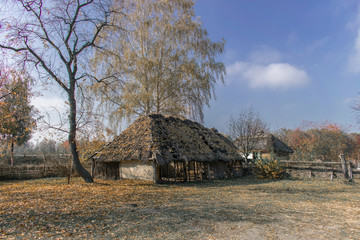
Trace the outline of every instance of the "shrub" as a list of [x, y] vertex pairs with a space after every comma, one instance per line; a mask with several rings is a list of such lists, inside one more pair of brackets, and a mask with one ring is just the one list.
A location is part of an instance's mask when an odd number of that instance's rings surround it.
[[259, 178], [274, 179], [279, 179], [284, 177], [285, 173], [285, 169], [280, 166], [279, 160], [274, 157], [269, 158], [271, 159], [266, 158], [262, 158], [254, 160], [254, 169], [255, 173]]

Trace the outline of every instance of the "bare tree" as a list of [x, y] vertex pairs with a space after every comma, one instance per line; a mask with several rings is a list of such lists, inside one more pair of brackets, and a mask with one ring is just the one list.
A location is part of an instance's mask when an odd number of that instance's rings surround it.
[[243, 154], [246, 162], [249, 156], [253, 151], [256, 144], [256, 136], [264, 133], [269, 131], [267, 125], [261, 118], [252, 108], [248, 108], [242, 110], [235, 119], [232, 115], [228, 123], [228, 133], [230, 137], [234, 140], [235, 144]]
[[76, 138], [78, 123], [76, 95], [82, 82], [89, 80], [88, 61], [86, 58], [91, 52], [101, 31], [109, 25], [109, 18], [112, 12], [109, 0], [8, 0], [8, 6], [7, 13], [3, 12], [1, 16], [7, 16], [0, 20], [0, 48], [7, 52], [15, 53], [11, 56], [25, 66], [30, 66], [35, 67], [37, 73], [45, 83], [51, 82], [59, 85], [68, 98], [69, 114], [68, 138], [75, 168], [81, 177], [87, 182], [93, 182], [91, 175], [84, 169], [79, 160]]

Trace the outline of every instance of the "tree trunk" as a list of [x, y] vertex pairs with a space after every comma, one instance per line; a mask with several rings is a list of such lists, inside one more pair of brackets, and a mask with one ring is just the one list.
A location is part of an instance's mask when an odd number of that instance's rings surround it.
[[70, 88], [69, 97], [69, 103], [70, 107], [69, 120], [70, 128], [68, 140], [69, 140], [71, 154], [73, 159], [73, 162], [75, 169], [80, 176], [88, 183], [92, 183], [93, 179], [89, 172], [83, 167], [79, 159], [79, 156], [77, 148], [76, 137], [76, 131], [77, 127], [76, 122], [76, 110], [75, 89], [75, 80], [72, 81], [74, 81]]
[[349, 181], [353, 179], [353, 173], [351, 164], [349, 161], [348, 165], [348, 169]]
[[344, 177], [346, 180], [349, 180], [348, 170], [347, 168], [346, 159], [344, 154], [340, 154], [340, 156], [339, 156], [341, 160], [342, 166]]
[[14, 141], [12, 138], [11, 142], [10, 155], [10, 161], [11, 167], [13, 167], [14, 159]]

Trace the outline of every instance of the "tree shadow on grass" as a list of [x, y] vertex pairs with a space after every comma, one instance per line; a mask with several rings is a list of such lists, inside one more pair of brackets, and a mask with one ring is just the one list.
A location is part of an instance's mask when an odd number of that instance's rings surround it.
[[215, 226], [219, 223], [229, 222], [234, 223], [246, 221], [261, 224], [273, 223], [275, 219], [264, 217], [262, 218], [255, 214], [254, 209], [245, 205], [240, 206], [236, 205], [216, 204], [209, 202], [196, 202], [192, 203], [186, 202], [180, 202], [169, 205], [155, 206], [150, 203], [143, 205], [131, 205], [127, 204], [117, 208], [111, 208], [105, 205], [91, 210], [62, 213], [61, 209], [56, 211], [49, 210], [46, 214], [35, 211], [31, 211], [27, 213], [13, 214], [5, 214], [2, 218], [0, 225], [0, 229], [4, 232], [17, 236], [24, 234], [29, 237], [39, 237], [38, 234], [48, 234], [54, 237], [59, 236], [98, 236], [111, 236], [121, 238], [126, 238], [132, 236], [139, 236], [139, 238], [150, 238], [157, 235], [167, 237], [173, 236], [176, 238], [194, 238], [204, 236], [204, 233], [211, 233], [215, 231]]
[[160, 187], [167, 187], [175, 185], [179, 187], [191, 187], [212, 188], [225, 187], [234, 186], [245, 186], [252, 185], [267, 184], [269, 183], [283, 181], [281, 180], [274, 180], [260, 179], [253, 176], [248, 176], [244, 177], [235, 178], [227, 179], [212, 180], [200, 181], [180, 182], [166, 183], [162, 183], [157, 185]]

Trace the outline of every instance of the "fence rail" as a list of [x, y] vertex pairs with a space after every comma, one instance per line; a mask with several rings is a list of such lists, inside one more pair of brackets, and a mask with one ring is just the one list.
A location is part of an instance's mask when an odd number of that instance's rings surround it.
[[[336, 178], [343, 178], [343, 171], [341, 162], [332, 162], [302, 161], [289, 161], [283, 160], [279, 162], [286, 171], [286, 173], [293, 177], [311, 178], [312, 177], [327, 178], [331, 179]], [[360, 169], [357, 169], [354, 164], [350, 163], [348, 166], [352, 173], [353, 178], [360, 178]]]
[[69, 174], [68, 165], [52, 165], [48, 166], [44, 165], [43, 166], [29, 165], [25, 165], [21, 166], [12, 166], [14, 167], [6, 166], [1, 166], [0, 169], [0, 179], [2, 180], [15, 179], [28, 179], [48, 177], [64, 177], [68, 175]]

